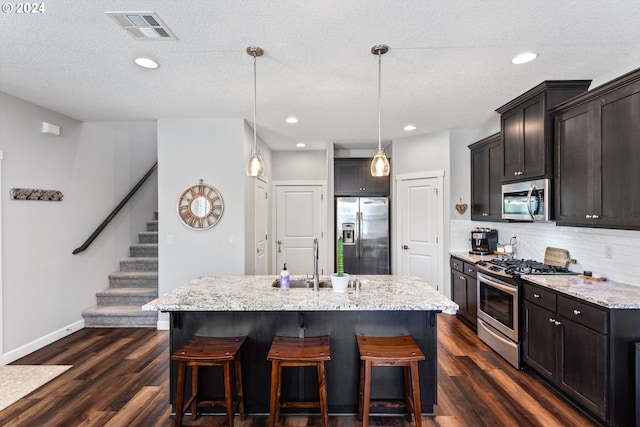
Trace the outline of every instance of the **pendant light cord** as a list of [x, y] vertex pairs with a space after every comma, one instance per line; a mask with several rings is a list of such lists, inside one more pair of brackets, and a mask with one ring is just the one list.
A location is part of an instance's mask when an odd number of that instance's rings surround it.
[[253, 120], [254, 124], [253, 128], [254, 132], [254, 155], [256, 151], [257, 153], [257, 133], [256, 126], [257, 94], [257, 89], [256, 66], [256, 59], [257, 57], [255, 53], [253, 54], [254, 62], [254, 109], [253, 114], [254, 118]]
[[378, 150], [382, 149], [381, 148], [381, 51], [378, 51], [378, 107], [378, 127], [379, 139]]

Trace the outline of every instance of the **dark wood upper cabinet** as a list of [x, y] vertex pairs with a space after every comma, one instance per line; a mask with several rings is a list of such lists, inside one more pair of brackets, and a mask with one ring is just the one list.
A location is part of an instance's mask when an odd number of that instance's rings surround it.
[[640, 194], [636, 187], [640, 180], [640, 103], [640, 68], [559, 106], [553, 112], [556, 161], [555, 203], [557, 224], [626, 229], [640, 229]]
[[550, 113], [552, 108], [569, 99], [586, 91], [590, 84], [591, 80], [571, 80], [569, 81], [545, 81], [508, 103], [496, 110], [501, 116], [503, 162], [501, 166], [502, 174], [501, 178], [502, 182], [515, 182], [527, 179], [549, 178], [553, 177], [553, 123]]
[[339, 158], [334, 160], [334, 194], [337, 196], [388, 196], [390, 193], [390, 177], [373, 177], [370, 170], [371, 158]]
[[469, 146], [471, 150], [471, 219], [482, 221], [500, 221], [502, 211], [501, 194], [502, 160], [502, 141], [500, 133], [496, 133]]

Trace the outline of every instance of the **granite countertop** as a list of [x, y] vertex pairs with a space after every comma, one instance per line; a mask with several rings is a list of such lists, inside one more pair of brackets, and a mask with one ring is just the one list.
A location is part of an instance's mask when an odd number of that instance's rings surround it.
[[[397, 311], [421, 310], [432, 311], [441, 311], [448, 314], [456, 314], [458, 305], [423, 281], [416, 277], [409, 277], [388, 275], [352, 276], [361, 282], [360, 290], [349, 289], [344, 293], [335, 292], [330, 288], [320, 288], [316, 294], [312, 289], [293, 288], [286, 290], [271, 286], [276, 276], [251, 276], [207, 276], [196, 279], [171, 291], [148, 303], [141, 308], [145, 311]], [[301, 278], [305, 276], [291, 276], [292, 280]], [[321, 280], [330, 281], [329, 277], [321, 277]]]
[[468, 252], [450, 252], [450, 255], [463, 260], [471, 263], [475, 263], [479, 261], [488, 261], [497, 257], [498, 256], [493, 254], [485, 255], [479, 255], [471, 254]]
[[[614, 309], [640, 309], [640, 287], [613, 281], [600, 281], [588, 280], [572, 275], [523, 275], [522, 278], [533, 283], [570, 296], [587, 301], [605, 308]], [[450, 255], [468, 262], [473, 263], [480, 261], [487, 261], [496, 257], [496, 255], [474, 255], [467, 252], [451, 252]]]
[[523, 275], [522, 278], [535, 284], [551, 289], [560, 293], [575, 297], [609, 309], [640, 309], [640, 287], [612, 281], [596, 281], [583, 279], [577, 276], [569, 275]]

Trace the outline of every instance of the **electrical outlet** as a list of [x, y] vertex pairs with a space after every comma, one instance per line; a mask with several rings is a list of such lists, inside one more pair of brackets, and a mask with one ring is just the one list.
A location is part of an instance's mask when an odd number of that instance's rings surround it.
[[606, 245], [605, 248], [605, 258], [610, 259], [612, 259], [612, 246], [610, 245]]

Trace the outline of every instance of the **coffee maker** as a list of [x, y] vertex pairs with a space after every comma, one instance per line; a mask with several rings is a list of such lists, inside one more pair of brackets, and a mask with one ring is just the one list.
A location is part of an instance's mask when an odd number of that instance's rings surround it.
[[471, 232], [471, 249], [470, 254], [483, 255], [491, 254], [495, 252], [497, 248], [498, 238], [498, 230], [478, 227]]

